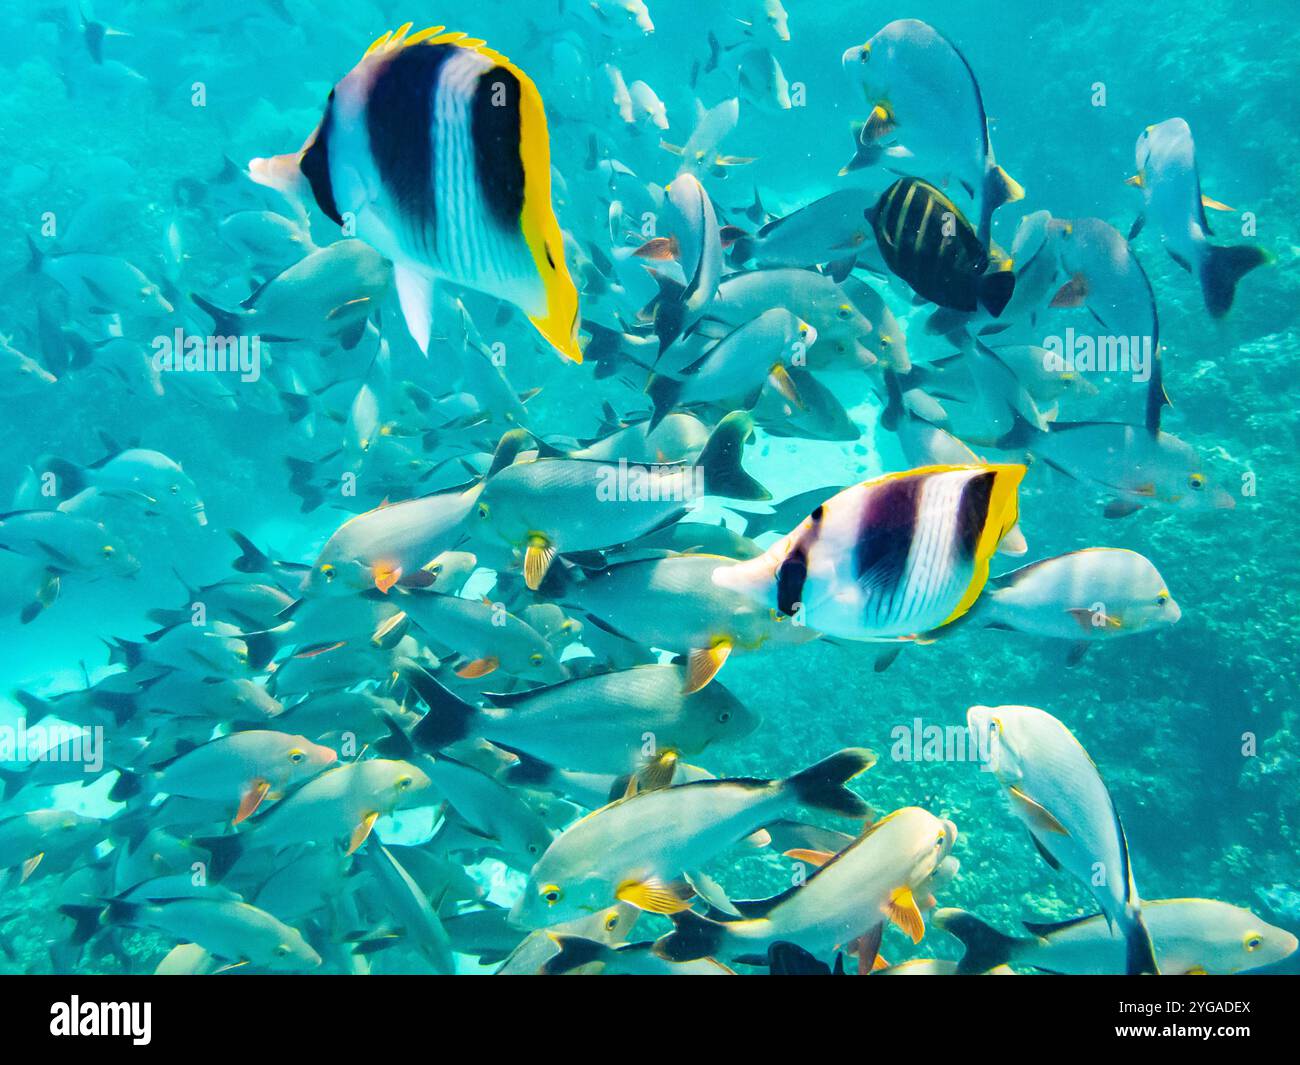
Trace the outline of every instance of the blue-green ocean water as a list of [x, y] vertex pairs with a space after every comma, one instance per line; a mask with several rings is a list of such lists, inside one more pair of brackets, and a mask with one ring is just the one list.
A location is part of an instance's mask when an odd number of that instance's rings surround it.
[[[1224, 233], [1248, 210], [1274, 263], [1244, 279], [1229, 317], [1210, 320], [1194, 280], [1165, 254], [1150, 227], [1133, 244], [1157, 295], [1169, 408], [1163, 426], [1197, 447], [1237, 506], [1198, 513], [1148, 508], [1118, 521], [1104, 518], [1099, 494], [1035, 466], [1021, 489], [1021, 525], [1034, 559], [1095, 545], [1132, 548], [1155, 560], [1183, 612], [1173, 629], [1100, 647], [1071, 669], [1054, 641], [972, 629], [904, 654], [887, 672], [874, 673], [872, 648], [822, 642], [732, 658], [722, 674], [728, 688], [764, 718], [754, 735], [697, 759], [715, 773], [780, 777], [844, 745], [869, 745], [883, 756], [857, 787], [878, 812], [916, 803], [958, 824], [961, 873], [940, 898], [1006, 928], [1030, 914], [1053, 920], [1090, 910], [1085, 891], [1043, 864], [988, 775], [963, 762], [901, 762], [888, 757], [891, 729], [914, 721], [960, 725], [970, 704], [1029, 704], [1051, 711], [1071, 728], [1098, 764], [1123, 818], [1142, 896], [1222, 898], [1300, 933], [1300, 825], [1295, 620], [1300, 600], [1294, 517], [1300, 478], [1293, 358], [1300, 335], [1295, 208], [1300, 192], [1294, 17], [1282, 4], [1207, 2], [1195, 10], [1100, 2], [1058, 12], [1036, 2], [891, 4], [788, 0], [790, 40], [767, 42], [806, 104], [775, 112], [745, 105], [724, 150], [755, 161], [703, 179], [716, 204], [738, 210], [759, 190], [769, 212], [784, 214], [836, 188], [862, 104], [840, 67], [840, 55], [897, 16], [926, 19], [959, 46], [979, 79], [999, 160], [1027, 192], [995, 216], [994, 238], [1009, 243], [1020, 213], [1045, 208], [1062, 218], [1098, 216], [1126, 233], [1141, 199], [1124, 181], [1133, 171], [1133, 140], [1146, 125], [1180, 114], [1194, 129], [1203, 191], [1233, 208]], [[592, 136], [647, 184], [670, 182], [680, 160], [659, 147], [660, 130], [626, 130], [609, 98], [604, 62], [652, 85], [668, 109], [666, 140], [681, 144], [693, 125], [692, 65], [708, 58], [707, 32], [737, 40], [737, 6], [649, 0], [655, 33], [606, 35], [598, 23], [554, 6], [487, 0], [410, 7], [366, 2], [180, 4], [99, 0], [92, 17], [130, 35], [107, 37], [97, 65], [72, 14], [23, 0], [0, 10], [0, 152], [9, 238], [3, 246], [0, 335], [40, 362], [43, 349], [35, 308], [50, 282], [28, 270], [27, 233], [49, 254], [77, 247], [124, 258], [180, 295], [177, 313], [198, 324], [185, 293], [246, 293], [259, 276], [215, 231], [222, 215], [177, 202], [177, 182], [209, 184], [224, 162], [295, 150], [317, 121], [325, 95], [379, 33], [405, 21], [440, 23], [485, 39], [529, 72], [548, 104], [554, 168], [572, 182], [556, 213], [580, 243], [608, 245], [608, 205], [584, 194], [581, 176]], [[144, 524], [127, 530], [143, 568], [133, 581], [64, 582], [58, 600], [29, 625], [18, 621], [31, 589], [7, 578], [0, 622], [0, 691], [71, 691], [109, 667], [105, 638], [138, 639], [156, 626], [144, 616], [183, 597], [174, 570], [192, 586], [226, 576], [235, 553], [222, 530], [236, 528], [277, 557], [308, 563], [348, 512], [331, 504], [302, 515], [282, 459], [326, 454], [340, 428], [323, 418], [319, 439], [306, 442], [274, 398], [239, 391], [220, 403], [197, 387], [152, 392], [142, 374], [109, 370], [92, 360], [38, 393], [7, 396], [0, 428], [0, 501], [12, 498], [41, 454], [89, 464], [104, 454], [104, 437], [159, 450], [179, 461], [204, 497], [207, 527]], [[862, 437], [832, 444], [760, 436], [746, 464], [778, 497], [901, 467], [896, 444], [876, 426], [877, 401], [859, 394], [852, 409]], [[49, 971], [70, 924], [54, 910], [64, 868], [0, 892], [0, 971]], [[581, 439], [595, 432], [610, 385], [543, 352], [510, 368], [515, 390], [542, 389], [528, 407], [544, 431]], [[1, 815], [50, 805], [105, 816], [111, 773], [90, 787], [26, 788], [0, 806]], [[102, 947], [72, 963], [85, 971], [150, 971], [174, 941], [133, 934], [122, 957]], [[710, 867], [739, 896], [780, 885], [787, 862], [751, 853]], [[957, 944], [934, 932], [919, 947], [888, 931], [887, 957], [956, 957]], [[445, 389], [436, 355], [426, 363], [406, 346], [402, 371], [436, 394]], [[914, 353], [937, 340], [893, 293]], [[68, 311], [61, 325], [102, 340], [102, 317]], [[168, 248], [169, 226], [182, 233], [183, 259]], [[175, 316], [134, 337], [169, 331]], [[333, 239], [317, 214], [316, 241]]]

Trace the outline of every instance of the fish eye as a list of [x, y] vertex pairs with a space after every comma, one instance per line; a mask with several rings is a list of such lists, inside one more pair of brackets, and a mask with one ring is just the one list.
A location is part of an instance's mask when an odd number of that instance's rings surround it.
[[428, 568], [428, 571], [432, 576], [437, 577], [442, 571], [442, 563], [435, 563]]
[[562, 897], [562, 891], [558, 885], [550, 884], [544, 886], [541, 890], [541, 895], [549, 905], [554, 905], [559, 902]]
[[300, 764], [305, 760], [306, 756], [305, 752], [300, 749], [294, 749], [289, 752], [289, 761], [293, 764]]
[[1161, 592], [1156, 598], [1157, 605], [1162, 606], [1166, 605], [1170, 599], [1168, 592]]
[[536, 667], [542, 665], [544, 659], [542, 653], [538, 652], [530, 655], [530, 663]]
[[332, 581], [335, 576], [335, 567], [331, 564], [326, 563], [320, 567], [320, 571], [323, 577], [328, 581]]
[[731, 712], [728, 710], [723, 710], [718, 715], [718, 721], [721, 723], [725, 723], [729, 722], [732, 716]]
[[604, 923], [604, 927], [607, 932], [612, 931], [618, 926], [619, 920], [619, 915], [617, 911], [611, 911]]
[[180, 486], [177, 484], [172, 484], [168, 487], [171, 494], [175, 495], [179, 494], [180, 490]]
[[276, 958], [283, 958], [289, 956], [290, 952], [290, 947], [286, 944], [278, 944], [274, 949], [273, 953]]
[[846, 320], [851, 316], [852, 310], [848, 304], [841, 304], [837, 309], [836, 313], [838, 318], [842, 320]]
[[1188, 482], [1190, 487], [1195, 490], [1200, 490], [1204, 487], [1206, 480], [1203, 474], [1195, 473], [1189, 476]]
[[881, 335], [879, 339], [881, 345], [888, 347], [893, 344], [893, 338], [889, 335]]
[[487, 519], [490, 514], [490, 507], [485, 503], [479, 503], [477, 509], [478, 516], [482, 519]]
[[1249, 952], [1253, 952], [1259, 949], [1262, 945], [1262, 937], [1259, 933], [1251, 932], [1246, 935], [1243, 940], [1243, 946]]
[[539, 846], [535, 843], [529, 843], [526, 848], [530, 855], [535, 855], [539, 854], [540, 850]]
[[413, 778], [408, 775], [397, 778], [396, 785], [399, 790], [404, 791], [409, 789], [413, 783]]
[[101, 549], [102, 556], [107, 559], [112, 558], [115, 553], [115, 548], [111, 545], [104, 545]]

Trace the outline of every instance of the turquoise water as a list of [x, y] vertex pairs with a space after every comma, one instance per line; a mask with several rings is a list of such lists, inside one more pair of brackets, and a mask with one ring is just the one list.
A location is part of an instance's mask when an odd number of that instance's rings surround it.
[[[871, 747], [881, 759], [853, 785], [878, 814], [915, 804], [957, 824], [960, 873], [935, 895], [1002, 928], [1096, 911], [1085, 888], [1044, 865], [989, 774], [953, 758], [914, 763], [889, 757], [895, 727], [962, 724], [969, 705], [1035, 705], [1060, 718], [1093, 757], [1122, 817], [1142, 898], [1207, 897], [1247, 908], [1274, 926], [1300, 933], [1294, 639], [1297, 582], [1290, 505], [1298, 489], [1289, 354], [1297, 339], [1295, 68], [1290, 14], [1275, 5], [1209, 4], [1187, 13], [1100, 3], [1077, 15], [1045, 15], [1040, 4], [883, 6], [789, 1], [789, 40], [742, 24], [761, 4], [700, 5], [649, 0], [654, 33], [514, 3], [437, 5], [436, 20], [488, 42], [531, 76], [547, 106], [556, 207], [586, 323], [635, 328], [635, 308], [595, 294], [596, 262], [631, 244], [637, 225], [611, 236], [612, 198], [636, 221], [638, 198], [672, 181], [683, 161], [659, 143], [684, 144], [695, 124], [696, 94], [709, 108], [736, 93], [733, 57], [755, 50], [778, 61], [795, 106], [766, 106], [745, 95], [721, 153], [749, 161], [700, 172], [720, 220], [753, 231], [745, 210], [756, 198], [777, 217], [846, 186], [883, 190], [894, 178], [877, 167], [837, 177], [853, 150], [849, 126], [870, 110], [839, 58], [897, 16], [927, 20], [960, 49], [978, 80], [998, 161], [1026, 191], [993, 215], [993, 241], [1010, 249], [1021, 216], [1046, 209], [1057, 219], [1101, 218], [1126, 235], [1143, 199], [1131, 185], [1134, 140], [1146, 126], [1181, 115], [1193, 130], [1202, 192], [1233, 210], [1212, 213], [1216, 241], [1264, 247], [1274, 262], [1244, 277], [1226, 318], [1208, 316], [1196, 280], [1165, 252], [1154, 220], [1131, 243], [1156, 297], [1167, 407], [1161, 427], [1194, 447], [1236, 506], [1198, 511], [1152, 505], [1119, 519], [1103, 516], [1107, 495], [1032, 460], [1019, 495], [1026, 557], [993, 559], [993, 572], [1092, 546], [1128, 548], [1152, 559], [1182, 611], [1176, 626], [1097, 646], [1070, 668], [1067, 642], [967, 625], [875, 672], [878, 646], [828, 639], [732, 656], [719, 680], [763, 721], [749, 737], [686, 758], [717, 776], [783, 777], [845, 746]], [[37, 547], [3, 553], [0, 689], [51, 697], [117, 673], [104, 641], [140, 640], [160, 627], [149, 612], [188, 606], [187, 591], [232, 576], [234, 528], [275, 558], [309, 564], [350, 514], [477, 478], [506, 423], [481, 390], [485, 421], [436, 419], [411, 399], [476, 391], [460, 375], [459, 319], [442, 304], [427, 359], [412, 344], [390, 288], [374, 293], [371, 314], [391, 349], [382, 373], [373, 369], [374, 330], [351, 352], [337, 338], [268, 340], [268, 369], [256, 383], [219, 373], [150, 375], [147, 355], [156, 337], [213, 328], [188, 294], [232, 308], [302, 250], [255, 254], [226, 223], [236, 212], [288, 209], [250, 180], [218, 181], [223, 165], [298, 149], [320, 118], [322, 100], [377, 35], [421, 14], [388, 4], [186, 5], [99, 2], [92, 17], [124, 34], [104, 37], [100, 64], [66, 13], [23, 1], [0, 12], [0, 59], [7, 89], [0, 113], [10, 231], [0, 303], [0, 336], [59, 379], [39, 386], [5, 371], [12, 390], [0, 441], [0, 496], [18, 510], [53, 506], [31, 483], [53, 455], [81, 467], [135, 445], [177, 461], [203, 500], [206, 525], [128, 494], [93, 512], [141, 565], [131, 580], [68, 566]], [[34, 773], [0, 803], [0, 815], [55, 807], [109, 820], [72, 853], [21, 850], [0, 897], [0, 971], [149, 971], [185, 936], [136, 925], [102, 926], [84, 952], [66, 946], [72, 927], [59, 904], [90, 905], [126, 889], [127, 815], [149, 824], [148, 798], [111, 803], [116, 768], [133, 757], [136, 773], [175, 753], [176, 733], [197, 744], [241, 721], [233, 712], [174, 730], [150, 710], [109, 728], [108, 769], [46, 784]], [[757, 431], [743, 462], [775, 499], [907, 468], [896, 438], [878, 422], [885, 391], [879, 366], [812, 369], [842, 402], [858, 436], [829, 442]], [[507, 342], [508, 390], [527, 395], [527, 427], [561, 447], [598, 436], [605, 402], [621, 415], [645, 414], [639, 383], [567, 363], [537, 340], [521, 314], [503, 320], [493, 297], [465, 297], [482, 336]], [[430, 964], [409, 942], [353, 960], [348, 937], [402, 926], [380, 900], [343, 915], [320, 904], [283, 918], [310, 938], [326, 970], [425, 971]], [[52, 265], [81, 253], [125, 259], [158, 286], [171, 311], [140, 313], [109, 292], [72, 293]], [[362, 384], [376, 391], [387, 441], [402, 452], [387, 474], [363, 460], [357, 496], [337, 492]], [[788, 885], [792, 863], [770, 847], [711, 858], [707, 870], [736, 898], [766, 895]], [[922, 366], [954, 352], [903, 283], [859, 267], [854, 275], [884, 295]], [[1098, 396], [1062, 401], [1062, 422], [1140, 411], [1142, 388], [1098, 375]], [[666, 107], [668, 129], [621, 119], [604, 64], [650, 86]], [[456, 858], [499, 905], [523, 892], [525, 870], [508, 870], [484, 850]], [[439, 852], [428, 804], [379, 821], [378, 837]], [[881, 951], [889, 959], [960, 956], [959, 944], [934, 929], [918, 944], [890, 928]], [[286, 458], [306, 462], [326, 500], [306, 513]], [[352, 683], [385, 691], [391, 663], [381, 657], [358, 663]], [[59, 573], [58, 595], [30, 622], [19, 619], [48, 574]], [[718, 69], [691, 86], [692, 67], [708, 63], [710, 31], [728, 48]], [[698, 520], [715, 520], [764, 505], [708, 499]], [[492, 595], [494, 565], [484, 553], [466, 596]], [[439, 673], [462, 694], [498, 691], [506, 670], [467, 684]], [[313, 207], [309, 237], [321, 247], [338, 238], [337, 228]], [[627, 169], [613, 184], [589, 168], [592, 152]], [[183, 872], [190, 848], [151, 865], [153, 872]], [[631, 938], [652, 939], [669, 926], [651, 915]], [[269, 578], [296, 599], [299, 578], [280, 569]], [[1044, 335], [1087, 320], [1059, 310]], [[470, 897], [443, 904], [444, 919], [480, 905]], [[225, 817], [173, 840], [221, 834]], [[249, 872], [234, 888], [251, 900], [261, 886]], [[533, 600], [513, 579], [512, 612]], [[456, 953], [459, 970], [480, 969], [471, 953]], [[25, 232], [47, 268], [33, 272]], [[3, 710], [15, 726], [25, 711], [13, 700]], [[45, 855], [21, 885], [21, 863]], [[279, 661], [303, 649], [282, 641]], [[180, 672], [212, 676], [190, 660]]]

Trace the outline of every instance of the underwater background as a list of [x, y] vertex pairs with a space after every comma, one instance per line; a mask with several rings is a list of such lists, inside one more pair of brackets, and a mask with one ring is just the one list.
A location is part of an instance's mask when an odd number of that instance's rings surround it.
[[[978, 77], [1000, 161], [1027, 193], [994, 217], [994, 238], [1009, 242], [1019, 214], [1046, 206], [1058, 217], [1100, 217], [1126, 233], [1141, 200], [1129, 186], [1135, 135], [1149, 124], [1179, 114], [1195, 129], [1205, 192], [1257, 217], [1257, 242], [1276, 260], [1243, 281], [1230, 316], [1208, 318], [1195, 281], [1163, 252], [1151, 228], [1133, 242], [1158, 299], [1165, 383], [1172, 400], [1163, 425], [1207, 455], [1218, 480], [1237, 496], [1235, 509], [1197, 512], [1148, 508], [1116, 521], [1102, 517], [1100, 498], [1080, 484], [1032, 467], [1020, 491], [1020, 522], [1033, 559], [1096, 545], [1130, 548], [1154, 559], [1183, 612], [1180, 623], [1153, 636], [1107, 643], [1068, 668], [1061, 644], [1028, 636], [965, 628], [934, 646], [910, 648], [886, 671], [875, 672], [873, 648], [820, 642], [731, 659], [724, 683], [764, 720], [751, 736], [696, 759], [717, 775], [783, 776], [842, 746], [867, 745], [882, 757], [854, 786], [880, 812], [916, 803], [958, 824], [961, 873], [940, 897], [1006, 929], [1027, 917], [1056, 921], [1094, 908], [1082, 888], [1044, 865], [989, 776], [966, 762], [891, 759], [891, 729], [914, 722], [961, 726], [972, 703], [1037, 705], [1065, 721], [1096, 761], [1121, 813], [1143, 898], [1206, 896], [1240, 905], [1300, 934], [1300, 709], [1294, 624], [1300, 605], [1295, 516], [1300, 497], [1300, 425], [1294, 395], [1300, 304], [1295, 207], [1300, 198], [1294, 13], [1284, 5], [1210, 0], [1194, 9], [1104, 2], [1055, 8], [1020, 0], [981, 4], [787, 0], [791, 40], [772, 46], [786, 77], [806, 90], [806, 105], [775, 111], [743, 107], [725, 150], [756, 161], [704, 181], [715, 203], [741, 209], [759, 189], [766, 209], [781, 215], [835, 189], [862, 106], [840, 68], [840, 54], [898, 16], [927, 20], [958, 45]], [[654, 35], [611, 38], [551, 3], [466, 2], [408, 5], [357, 2], [95, 3], [93, 16], [132, 35], [105, 38], [104, 54], [122, 65], [92, 64], [70, 18], [35, 0], [16, 0], [0, 8], [0, 187], [10, 224], [0, 257], [0, 334], [36, 357], [35, 287], [25, 235], [38, 236], [46, 212], [68, 220], [89, 202], [92, 250], [125, 257], [155, 279], [168, 271], [167, 227], [179, 218], [185, 251], [178, 292], [247, 288], [245, 270], [202, 212], [178, 203], [178, 182], [208, 182], [224, 162], [294, 150], [317, 121], [326, 92], [379, 33], [403, 22], [438, 23], [485, 39], [531, 73], [548, 105], [554, 167], [563, 176], [581, 170], [591, 127], [618, 128], [599, 69], [610, 58], [658, 91], [679, 144], [692, 126], [691, 64], [708, 58], [707, 30], [726, 36], [735, 18], [726, 5], [650, 0]], [[315, 456], [276, 404], [168, 387], [163, 396], [91, 363], [35, 395], [6, 399], [0, 426], [0, 501], [14, 497], [38, 455], [92, 463], [112, 440], [161, 450], [179, 462], [201, 492], [209, 524], [126, 529], [143, 569], [132, 581], [65, 582], [58, 601], [28, 625], [17, 618], [27, 590], [0, 585], [0, 698], [18, 689], [45, 696], [76, 688], [110, 668], [105, 638], [139, 639], [155, 627], [145, 613], [179, 601], [178, 570], [191, 587], [223, 577], [236, 553], [223, 530], [238, 529], [274, 557], [310, 562], [347, 512], [328, 505], [303, 515], [282, 460]], [[746, 466], [777, 498], [906, 467], [892, 438], [877, 427], [879, 402], [866, 395], [851, 408], [860, 439], [829, 443], [765, 436], [747, 450]], [[67, 937], [56, 876], [38, 877], [0, 892], [0, 972], [51, 972], [50, 945]], [[541, 354], [510, 369], [515, 390], [541, 389], [528, 405], [536, 426], [574, 438], [593, 434], [609, 389], [580, 368]], [[88, 787], [26, 788], [0, 806], [0, 816], [49, 805], [105, 817], [112, 774]], [[710, 869], [737, 896], [755, 896], [784, 886], [788, 862], [756, 852]], [[619, 159], [647, 181], [669, 182], [678, 163], [651, 132], [619, 138]], [[958, 956], [958, 944], [934, 930], [917, 948], [891, 929], [882, 951], [891, 959]], [[123, 940], [134, 971], [148, 972], [172, 943], [144, 931]], [[604, 205], [556, 197], [561, 226], [599, 232]], [[123, 957], [102, 950], [81, 957], [79, 972], [122, 971]], [[892, 295], [914, 353], [933, 339]], [[437, 393], [440, 367], [415, 355], [406, 371]], [[552, 60], [562, 38], [590, 57], [577, 71]], [[511, 884], [489, 867], [478, 874], [508, 903]], [[193, 84], [205, 86], [205, 106], [192, 105]], [[0, 702], [0, 714], [17, 720], [19, 704]], [[1236, 488], [1252, 473], [1254, 494]], [[1300, 973], [1296, 956], [1278, 969]]]

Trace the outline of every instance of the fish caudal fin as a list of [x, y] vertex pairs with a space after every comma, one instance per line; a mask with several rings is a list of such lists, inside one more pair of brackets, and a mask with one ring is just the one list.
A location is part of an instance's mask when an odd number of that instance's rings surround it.
[[1139, 913], [1126, 932], [1126, 954], [1125, 969], [1126, 975], [1159, 975], [1159, 968], [1150, 934]]
[[864, 748], [849, 748], [840, 751], [812, 766], [786, 779], [783, 784], [800, 804], [855, 818], [865, 818], [871, 815], [871, 808], [865, 801], [844, 786], [847, 781], [875, 765], [877, 755]]
[[936, 910], [930, 922], [958, 939], [966, 949], [958, 965], [958, 975], [979, 974], [1010, 962], [1020, 948], [1035, 940], [1006, 935], [968, 912], [953, 907]]
[[191, 301], [212, 318], [214, 333], [226, 336], [238, 336], [243, 334], [243, 314], [223, 309], [195, 293], [190, 293]]
[[1000, 316], [1013, 295], [1015, 286], [1015, 275], [1009, 270], [999, 270], [983, 275], [979, 287], [979, 301], [992, 317], [996, 318]]
[[539, 975], [563, 975], [583, 966], [605, 960], [610, 952], [610, 948], [604, 944], [575, 935], [548, 933], [548, 937], [559, 951], [540, 967]]
[[700, 454], [698, 461], [704, 472], [704, 489], [707, 494], [742, 500], [771, 500], [771, 493], [740, 466], [744, 443], [753, 432], [753, 420], [746, 412], [736, 411], [729, 414], [718, 423]]
[[1269, 254], [1262, 248], [1250, 245], [1220, 246], [1210, 245], [1201, 266], [1200, 279], [1207, 311], [1213, 318], [1222, 318], [1231, 308], [1235, 295], [1236, 285], [1244, 275], [1259, 266], [1271, 261]]
[[653, 405], [653, 411], [646, 432], [652, 432], [673, 409], [683, 388], [683, 381], [662, 375], [653, 375], [647, 383], [645, 391]]
[[417, 748], [428, 751], [437, 751], [469, 736], [472, 722], [477, 713], [476, 709], [443, 686], [422, 669], [412, 668], [404, 672], [403, 678], [426, 706], [425, 715], [410, 733], [411, 739]]
[[394, 278], [401, 310], [408, 330], [423, 354], [427, 356], [431, 333], [432, 319], [433, 280], [404, 265], [395, 266]]
[[684, 962], [714, 956], [722, 948], [727, 936], [727, 925], [706, 919], [692, 910], [686, 910], [670, 916], [675, 929], [656, 943], [654, 951], [659, 957], [676, 962]]

